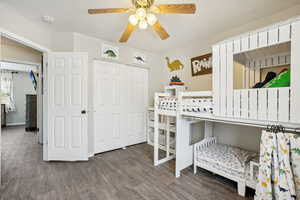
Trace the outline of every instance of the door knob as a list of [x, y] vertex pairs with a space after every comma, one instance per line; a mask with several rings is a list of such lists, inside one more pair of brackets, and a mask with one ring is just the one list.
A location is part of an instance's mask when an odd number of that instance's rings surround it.
[[86, 110], [82, 110], [81, 113], [82, 114], [86, 114]]

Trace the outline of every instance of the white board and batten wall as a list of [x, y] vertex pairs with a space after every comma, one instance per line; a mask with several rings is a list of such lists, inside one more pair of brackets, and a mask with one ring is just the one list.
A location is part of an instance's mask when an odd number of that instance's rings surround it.
[[135, 67], [126, 65], [95, 60], [93, 66], [93, 88], [93, 93], [94, 99], [93, 108], [94, 130], [94, 143], [95, 153], [99, 153], [116, 149], [144, 142], [146, 141], [146, 121], [148, 102], [148, 70], [143, 68]]
[[[300, 71], [300, 59], [299, 55], [300, 49], [300, 18], [297, 18], [281, 23], [275, 25], [226, 40], [213, 46], [213, 84], [214, 106], [214, 115], [221, 117], [227, 117], [266, 121], [294, 123], [300, 123], [300, 81], [299, 77]], [[291, 64], [291, 86], [286, 88], [254, 89], [243, 89], [235, 90], [233, 85], [234, 73], [234, 55], [266, 47], [271, 47], [278, 44], [282, 44], [287, 42], [291, 42], [291, 52], [290, 56], [284, 55], [275, 59], [278, 62], [284, 62], [281, 64]], [[251, 79], [253, 81], [248, 80], [248, 88], [260, 79], [259, 75], [262, 62], [251, 62], [246, 68], [252, 69], [245, 78]]]

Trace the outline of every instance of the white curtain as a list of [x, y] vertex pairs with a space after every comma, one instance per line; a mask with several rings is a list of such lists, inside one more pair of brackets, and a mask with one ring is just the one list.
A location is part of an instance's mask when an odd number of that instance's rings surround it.
[[268, 131], [263, 131], [261, 140], [260, 153], [260, 164], [258, 182], [256, 190], [255, 200], [300, 200], [300, 136], [295, 134], [287, 133], [275, 133]]
[[0, 82], [1, 88], [0, 92], [1, 94], [1, 98], [5, 99], [4, 102], [4, 103], [6, 106], [6, 112], [11, 112], [15, 111], [14, 95], [13, 90], [13, 77], [12, 72], [7, 71], [5, 70], [1, 70], [0, 73], [0, 78], [1, 84]]

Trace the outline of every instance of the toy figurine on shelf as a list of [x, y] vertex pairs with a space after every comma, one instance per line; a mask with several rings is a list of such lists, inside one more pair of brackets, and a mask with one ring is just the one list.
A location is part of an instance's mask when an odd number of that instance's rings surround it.
[[184, 81], [183, 83], [178, 76], [173, 76], [170, 81], [170, 85], [173, 86], [174, 85], [183, 86], [184, 85]]

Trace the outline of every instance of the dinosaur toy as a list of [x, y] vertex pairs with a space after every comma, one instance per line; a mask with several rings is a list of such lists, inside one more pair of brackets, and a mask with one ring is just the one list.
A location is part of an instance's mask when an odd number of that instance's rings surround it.
[[168, 66], [168, 67], [172, 73], [172, 71], [176, 71], [184, 68], [184, 65], [180, 62], [182, 61], [176, 60], [171, 63], [170, 64], [170, 60], [167, 56], [166, 58]]
[[144, 63], [145, 63], [144, 59], [142, 57], [138, 56], [135, 57], [136, 60], [141, 62]]
[[107, 50], [103, 53], [105, 54], [109, 57], [114, 57], [114, 59], [117, 55], [116, 54], [113, 50]]

